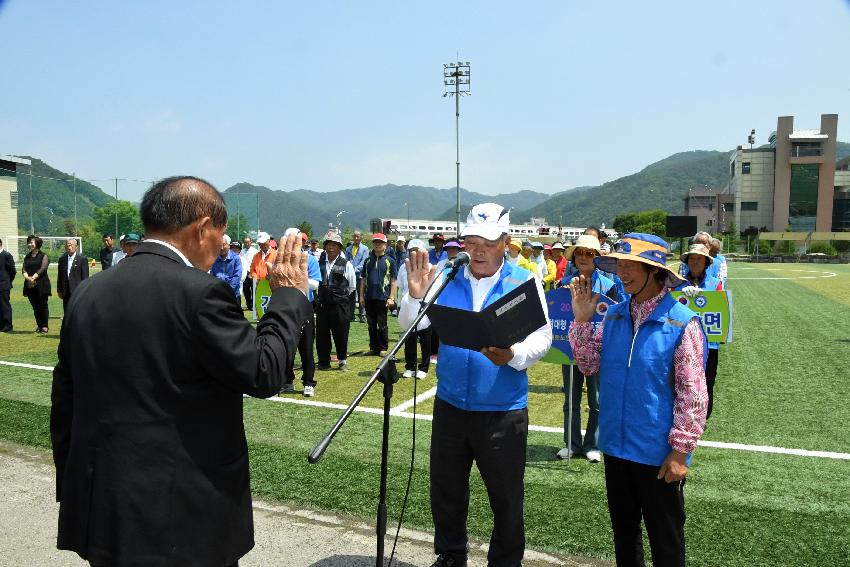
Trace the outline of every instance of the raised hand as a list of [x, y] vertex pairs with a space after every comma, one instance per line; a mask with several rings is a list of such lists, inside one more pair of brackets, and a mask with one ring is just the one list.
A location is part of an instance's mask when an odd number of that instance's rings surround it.
[[306, 295], [308, 288], [308, 261], [307, 254], [301, 251], [302, 240], [300, 234], [296, 233], [280, 238], [278, 249], [274, 264], [267, 263], [268, 271], [268, 280], [273, 291], [282, 287], [288, 287], [298, 289]]
[[428, 251], [422, 250], [413, 250], [405, 261], [407, 271], [408, 285], [408, 292], [410, 297], [416, 299], [422, 299], [435, 273], [436, 267], [430, 265]]
[[574, 316], [576, 322], [590, 322], [596, 311], [596, 307], [601, 294], [592, 292], [591, 280], [582, 275], [572, 279], [569, 285], [572, 299], [572, 308]]

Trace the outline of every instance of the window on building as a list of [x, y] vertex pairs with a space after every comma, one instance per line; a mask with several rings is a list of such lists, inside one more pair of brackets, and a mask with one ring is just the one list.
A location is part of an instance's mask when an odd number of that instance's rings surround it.
[[722, 204], [722, 209], [726, 212], [734, 212], [735, 208], [735, 204], [731, 202], [727, 203]]
[[820, 156], [824, 153], [820, 142], [793, 142], [791, 150], [791, 157], [805, 157]]
[[741, 211], [757, 211], [758, 209], [758, 202], [741, 202], [741, 208], [740, 206]]
[[751, 170], [751, 162], [742, 162], [742, 174], [750, 174]]
[[730, 177], [735, 177], [735, 163], [733, 160], [730, 164]]
[[17, 209], [18, 207], [19, 200], [18, 193], [17, 191], [11, 191], [10, 194], [11, 202], [10, 204], [12, 209]]
[[791, 168], [791, 181], [789, 207], [789, 224], [792, 231], [811, 231], [815, 230], [818, 196], [819, 164], [794, 164]]

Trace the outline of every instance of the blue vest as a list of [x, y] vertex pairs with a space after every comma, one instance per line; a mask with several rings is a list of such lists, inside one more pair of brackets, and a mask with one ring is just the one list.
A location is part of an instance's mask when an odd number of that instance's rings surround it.
[[[599, 448], [603, 453], [647, 465], [660, 466], [672, 449], [668, 442], [668, 436], [673, 424], [673, 409], [675, 396], [673, 358], [675, 350], [681, 342], [686, 325], [697, 315], [679, 303], [668, 292], [661, 302], [634, 333], [629, 300], [609, 308], [604, 321], [599, 390]], [[704, 366], [707, 358], [704, 335]]]
[[[460, 409], [472, 411], [508, 411], [527, 407], [528, 379], [526, 371], [518, 371], [507, 365], [497, 366], [479, 352], [442, 344], [439, 348], [437, 370], [437, 396], [444, 401]], [[465, 275], [465, 266], [446, 287], [438, 299], [436, 304], [467, 310], [473, 309], [471, 284]], [[529, 271], [504, 262], [497, 282], [489, 292], [482, 306], [487, 306], [525, 282], [529, 276]]]
[[[699, 286], [701, 289], [709, 291], [716, 291], [721, 284], [719, 279], [710, 275], [709, 276], [706, 270], [703, 280]], [[679, 292], [686, 287], [693, 285], [687, 280], [674, 289]], [[718, 350], [721, 343], [712, 343], [708, 342], [708, 348], [712, 350]]]

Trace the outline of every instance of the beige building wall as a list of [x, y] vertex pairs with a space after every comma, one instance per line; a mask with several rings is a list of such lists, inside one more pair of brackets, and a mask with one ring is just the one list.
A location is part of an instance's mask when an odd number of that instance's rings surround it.
[[823, 232], [831, 231], [833, 209], [835, 169], [837, 146], [837, 132], [838, 114], [823, 114], [821, 118], [821, 133], [828, 136], [823, 145], [823, 161], [819, 169], [818, 200], [816, 223], [816, 230]]
[[9, 171], [6, 162], [0, 162], [0, 239], [2, 239], [4, 248], [10, 251], [15, 255], [17, 254], [17, 248], [7, 241], [8, 237], [18, 235], [17, 213], [17, 207], [13, 207], [13, 197], [17, 197], [17, 185], [15, 173]]
[[[730, 184], [730, 188], [735, 197], [735, 220], [738, 231], [742, 231], [751, 226], [758, 228], [766, 226], [771, 230], [774, 219], [774, 168], [775, 156], [772, 147], [761, 149], [737, 149], [733, 163], [734, 175]], [[744, 164], [749, 164], [749, 173], [744, 173]], [[752, 210], [752, 203], [755, 203], [755, 210]]]
[[791, 143], [790, 136], [793, 131], [793, 116], [782, 116], [778, 118], [776, 137], [776, 160], [775, 169], [774, 212], [771, 230], [778, 231], [785, 231], [789, 224], [791, 168], [788, 159], [791, 152]]

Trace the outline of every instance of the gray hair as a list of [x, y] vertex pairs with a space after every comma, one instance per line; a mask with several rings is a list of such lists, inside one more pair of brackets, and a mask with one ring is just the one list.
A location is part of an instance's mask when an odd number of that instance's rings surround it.
[[718, 251], [723, 249], [722, 248], [722, 241], [716, 238], [712, 238], [711, 237], [710, 242], [711, 247], [715, 247]]
[[190, 176], [177, 176], [161, 180], [152, 186], [143, 197], [140, 209], [140, 216], [146, 231], [160, 230], [170, 232], [179, 230], [204, 217], [210, 217], [213, 226], [219, 228], [227, 225], [227, 210], [223, 198], [211, 184], [199, 178]]

